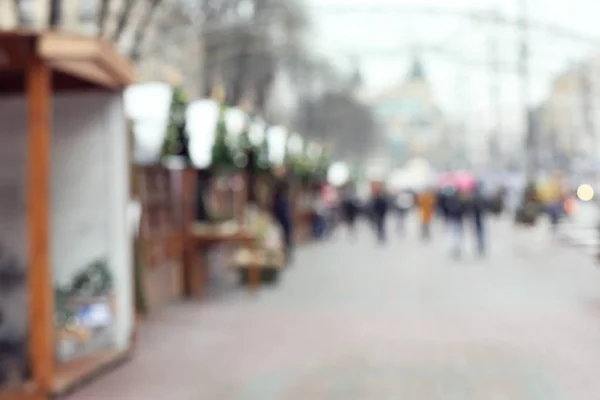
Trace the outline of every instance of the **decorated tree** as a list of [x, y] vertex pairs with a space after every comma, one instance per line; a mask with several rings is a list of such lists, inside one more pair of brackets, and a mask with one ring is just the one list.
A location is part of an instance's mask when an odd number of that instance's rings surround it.
[[235, 153], [227, 139], [228, 133], [225, 116], [227, 108], [225, 105], [220, 105], [219, 112], [215, 135], [215, 138], [212, 150], [212, 168], [229, 170], [230, 169], [235, 168]]
[[258, 147], [257, 152], [257, 160], [256, 167], [258, 171], [263, 172], [270, 170], [269, 151], [268, 141], [266, 137], [266, 127], [265, 130], [265, 134], [261, 143]]
[[304, 143], [302, 152], [298, 155], [290, 156], [288, 160], [288, 168], [296, 178], [304, 182], [310, 179], [311, 170], [312, 166], [312, 162], [306, 151], [307, 147], [307, 143]]
[[188, 103], [188, 99], [182, 87], [174, 88], [169, 114], [169, 120], [167, 128], [167, 132], [161, 152], [161, 159], [174, 155], [184, 157], [189, 164], [190, 160], [188, 146], [188, 138], [185, 125], [185, 115]]

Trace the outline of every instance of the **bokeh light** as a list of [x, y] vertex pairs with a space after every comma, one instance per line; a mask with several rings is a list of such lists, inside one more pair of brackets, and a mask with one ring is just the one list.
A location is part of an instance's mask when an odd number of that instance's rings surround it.
[[589, 201], [593, 199], [594, 197], [594, 190], [591, 185], [587, 184], [583, 184], [578, 187], [577, 192], [577, 197], [582, 201]]
[[343, 162], [336, 162], [331, 165], [328, 171], [327, 176], [329, 183], [335, 186], [340, 186], [348, 182], [350, 176], [350, 172], [348, 166]]

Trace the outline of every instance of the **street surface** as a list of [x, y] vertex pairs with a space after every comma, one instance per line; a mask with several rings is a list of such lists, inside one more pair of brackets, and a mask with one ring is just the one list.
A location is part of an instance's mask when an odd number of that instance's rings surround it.
[[598, 203], [595, 201], [584, 202], [580, 200], [577, 204], [577, 213], [564, 220], [559, 230], [562, 237], [572, 244], [581, 248], [586, 254], [595, 255], [600, 251], [600, 233], [598, 229], [600, 221], [600, 209]]
[[436, 226], [432, 243], [421, 243], [412, 231], [406, 239], [391, 233], [387, 246], [376, 245], [372, 233], [365, 226], [355, 241], [340, 232], [329, 242], [308, 245], [298, 250], [296, 259], [277, 287], [265, 288], [255, 297], [239, 289], [208, 300], [178, 304], [157, 313], [145, 323], [138, 352], [129, 363], [74, 394], [69, 400], [115, 399], [124, 400], [313, 400], [591, 400], [600, 398], [600, 271], [589, 256], [551, 241], [544, 226], [527, 230], [514, 228], [510, 222], [495, 221], [490, 228], [491, 250], [488, 258], [480, 260], [469, 251], [461, 261], [450, 260], [442, 227]]

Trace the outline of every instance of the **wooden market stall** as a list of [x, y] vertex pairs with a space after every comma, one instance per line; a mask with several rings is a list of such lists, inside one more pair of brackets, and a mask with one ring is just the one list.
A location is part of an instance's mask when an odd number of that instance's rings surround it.
[[150, 312], [175, 300], [181, 299], [184, 295], [182, 218], [179, 199], [176, 195], [180, 189], [180, 171], [171, 170], [160, 164], [154, 165], [136, 166], [133, 170], [135, 185], [134, 198], [138, 199], [141, 205], [141, 216], [139, 236], [139, 251], [140, 263], [138, 296], [144, 297], [138, 300], [144, 303], [143, 310], [138, 309], [139, 313]]
[[125, 358], [129, 351], [135, 327], [133, 307], [131, 253], [126, 222], [129, 182], [127, 139], [121, 92], [133, 79], [131, 66], [116, 54], [108, 44], [92, 39], [50, 32], [0, 31], [0, 221], [0, 313], [4, 316], [0, 324], [0, 399], [40, 399], [63, 392], [105, 366]]
[[[254, 247], [256, 239], [245, 225], [246, 193], [244, 180], [239, 174], [229, 177], [232, 182], [238, 181], [237, 186], [233, 191], [223, 188], [219, 181], [225, 177], [219, 176], [207, 179], [207, 171], [191, 168], [181, 169], [181, 182], [177, 197], [181, 199], [181, 207], [183, 224], [184, 246], [184, 263], [185, 291], [188, 297], [196, 297], [201, 296], [205, 293], [210, 265], [207, 257], [210, 250], [216, 246], [227, 247], [247, 246]], [[222, 214], [223, 210], [218, 208], [221, 203], [227, 203], [231, 206], [226, 214]], [[216, 221], [209, 218], [203, 222], [203, 218], [215, 213], [216, 209], [219, 217]], [[199, 196], [203, 196], [204, 210], [199, 210]], [[255, 278], [252, 283], [256, 286], [258, 282]], [[199, 215], [205, 213], [209, 215]]]

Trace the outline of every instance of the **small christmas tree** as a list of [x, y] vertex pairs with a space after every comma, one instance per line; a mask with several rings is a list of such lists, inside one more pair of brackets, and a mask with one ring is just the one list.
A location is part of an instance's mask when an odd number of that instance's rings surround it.
[[161, 159], [173, 155], [185, 156], [189, 161], [189, 153], [187, 149], [187, 135], [185, 131], [185, 115], [188, 103], [187, 97], [182, 87], [175, 87], [173, 93], [169, 114], [169, 122], [167, 128], [167, 133], [161, 151]]
[[228, 133], [226, 123], [225, 115], [226, 109], [226, 105], [220, 105], [218, 119], [215, 136], [215, 139], [212, 150], [212, 167], [219, 169], [229, 169], [235, 167], [235, 160], [234, 153], [228, 143], [227, 138]]
[[269, 154], [269, 147], [267, 137], [266, 135], [267, 129], [265, 126], [265, 129], [262, 141], [259, 145], [257, 149], [256, 168], [261, 172], [265, 172], [270, 169]]

